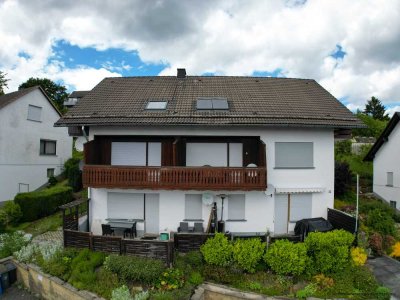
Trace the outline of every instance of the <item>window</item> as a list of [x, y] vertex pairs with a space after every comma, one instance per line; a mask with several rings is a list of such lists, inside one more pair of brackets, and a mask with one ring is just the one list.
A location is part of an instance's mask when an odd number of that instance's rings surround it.
[[53, 168], [48, 168], [47, 171], [47, 177], [49, 178], [54, 176], [54, 173], [55, 169]]
[[313, 142], [275, 142], [275, 168], [314, 168], [313, 155]]
[[392, 187], [393, 185], [393, 172], [387, 172], [387, 184], [385, 185], [390, 186]]
[[394, 209], [398, 208], [397, 207], [397, 202], [396, 201], [392, 201], [391, 199], [390, 203], [390, 207]]
[[245, 195], [241, 194], [237, 194], [239, 195], [229, 195], [228, 198], [228, 220], [226, 221], [245, 221]]
[[146, 110], [165, 110], [167, 106], [168, 101], [150, 101], [147, 103]]
[[218, 97], [219, 98], [213, 97], [201, 97], [197, 99], [196, 106], [197, 110], [228, 110], [229, 108], [229, 104], [226, 98], [222, 98]]
[[305, 193], [303, 194], [291, 194], [290, 197], [290, 222], [295, 222], [302, 219], [307, 218], [311, 218], [312, 214], [312, 194], [310, 193]]
[[144, 194], [140, 193], [123, 193], [109, 192], [108, 195], [107, 206], [108, 218], [121, 219], [129, 219], [144, 220]]
[[198, 221], [202, 221], [202, 195], [200, 194], [186, 194], [185, 197], [185, 220]]
[[50, 140], [40, 140], [40, 155], [56, 155], [56, 141]]
[[111, 164], [114, 165], [145, 166], [161, 166], [161, 142], [112, 142], [111, 151]]
[[32, 121], [36, 121], [40, 122], [41, 120], [41, 116], [42, 108], [37, 106], [31, 105], [29, 105], [28, 108], [28, 114], [27, 119]]

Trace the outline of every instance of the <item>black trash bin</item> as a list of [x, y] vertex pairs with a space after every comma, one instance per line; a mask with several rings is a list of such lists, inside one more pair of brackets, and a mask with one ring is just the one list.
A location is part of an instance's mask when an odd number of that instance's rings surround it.
[[10, 287], [10, 285], [8, 273], [7, 267], [3, 264], [0, 264], [0, 268], [1, 284], [3, 292], [8, 288]]
[[7, 269], [8, 272], [9, 282], [10, 285], [14, 284], [17, 280], [17, 269], [15, 265], [11, 262], [6, 262], [5, 265]]
[[333, 227], [329, 221], [323, 218], [311, 218], [307, 219], [303, 219], [296, 222], [295, 229], [294, 228], [295, 235], [299, 235], [301, 237], [301, 241], [304, 241], [309, 232], [325, 232], [333, 230]]

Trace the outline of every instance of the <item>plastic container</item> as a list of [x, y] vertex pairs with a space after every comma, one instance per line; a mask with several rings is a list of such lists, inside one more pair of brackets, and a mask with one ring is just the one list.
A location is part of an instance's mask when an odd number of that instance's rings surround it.
[[169, 240], [169, 233], [165, 232], [161, 232], [163, 233], [160, 233], [160, 240], [165, 241]]
[[9, 278], [9, 283], [10, 285], [14, 284], [17, 280], [17, 269], [15, 265], [11, 262], [6, 262], [5, 265], [7, 269]]
[[0, 264], [0, 268], [1, 284], [2, 290], [4, 291], [8, 288], [10, 287], [9, 277], [7, 268], [4, 264]]

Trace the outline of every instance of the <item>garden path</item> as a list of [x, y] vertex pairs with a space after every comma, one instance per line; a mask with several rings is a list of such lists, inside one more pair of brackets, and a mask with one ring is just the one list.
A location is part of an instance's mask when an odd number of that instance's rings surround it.
[[378, 282], [391, 289], [393, 295], [392, 299], [396, 299], [400, 300], [400, 263], [394, 259], [386, 256], [381, 256], [383, 257], [378, 257], [374, 259], [368, 260], [367, 264], [371, 269], [375, 276]]
[[37, 236], [33, 238], [32, 242], [35, 243], [50, 242], [61, 242], [62, 245], [63, 241], [63, 234], [62, 229], [60, 229], [56, 231], [49, 231]]

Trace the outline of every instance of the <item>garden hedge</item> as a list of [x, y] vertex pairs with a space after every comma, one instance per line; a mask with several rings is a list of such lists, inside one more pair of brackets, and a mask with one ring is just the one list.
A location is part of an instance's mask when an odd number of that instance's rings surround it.
[[56, 212], [59, 206], [66, 203], [71, 202], [73, 199], [72, 187], [65, 187], [55, 187], [39, 191], [24, 193], [17, 194], [14, 200], [21, 208], [23, 216], [22, 217], [22, 221], [33, 221], [50, 215]]

